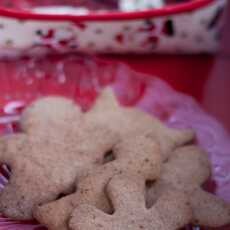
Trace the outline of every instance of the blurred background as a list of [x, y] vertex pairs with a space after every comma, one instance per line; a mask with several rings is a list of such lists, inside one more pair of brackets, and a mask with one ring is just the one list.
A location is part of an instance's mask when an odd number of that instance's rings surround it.
[[167, 56], [163, 55], [137, 56], [112, 57], [111, 59], [122, 60], [136, 70], [142, 72], [160, 77], [168, 82], [176, 89], [189, 94], [193, 96], [203, 105], [206, 110], [212, 114], [226, 126], [226, 128], [230, 130], [230, 41], [230, 2], [228, 2], [225, 17], [225, 23], [222, 35], [221, 36], [221, 48], [216, 56], [207, 55], [187, 56]]

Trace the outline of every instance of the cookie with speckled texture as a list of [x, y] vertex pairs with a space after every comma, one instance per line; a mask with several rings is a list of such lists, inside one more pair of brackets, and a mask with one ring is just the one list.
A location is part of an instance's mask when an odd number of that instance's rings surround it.
[[70, 100], [60, 97], [48, 97], [37, 100], [33, 103], [24, 111], [20, 122], [22, 133], [0, 137], [0, 161], [10, 166], [12, 173], [9, 182], [0, 194], [0, 212], [14, 219], [28, 219], [32, 218], [32, 210], [36, 205], [46, 203], [55, 199], [61, 194], [71, 193], [75, 189], [76, 178], [83, 176], [94, 166], [102, 164], [105, 152], [111, 149], [117, 140], [117, 136], [106, 127], [88, 124], [84, 120], [80, 108]]
[[136, 174], [141, 181], [156, 179], [160, 174], [161, 162], [161, 156], [159, 144], [155, 143], [149, 137], [139, 135], [137, 136], [128, 136], [113, 147], [114, 160], [109, 162], [95, 170], [89, 175], [81, 179], [78, 184], [78, 188], [76, 192], [57, 201], [43, 205], [34, 210], [34, 217], [41, 223], [45, 225], [51, 230], [59, 229], [60, 230], [67, 230], [68, 228], [67, 224], [70, 216], [75, 207], [81, 204], [88, 204], [93, 205], [102, 210], [108, 212], [112, 211], [111, 207], [104, 193], [105, 187], [108, 182], [114, 175], [128, 173]]
[[172, 189], [164, 191], [153, 206], [149, 209], [146, 208], [145, 203], [145, 181], [135, 176], [117, 175], [112, 178], [107, 187], [108, 195], [114, 208], [114, 212], [112, 214], [108, 214], [91, 205], [85, 204], [77, 206], [70, 219], [69, 226], [71, 230], [109, 230], [125, 229], [130, 230], [139, 230], [143, 229], [148, 230], [174, 230], [179, 229], [189, 223], [192, 217], [191, 208], [188, 203], [188, 197], [182, 192]]
[[205, 191], [201, 188], [202, 184], [208, 179], [211, 173], [211, 169], [209, 161], [208, 156], [203, 150], [196, 146], [185, 146], [177, 149], [172, 155], [167, 162], [163, 164], [162, 175], [161, 173], [160, 179], [147, 190], [147, 203], [150, 207], [156, 200], [158, 196], [164, 192], [164, 190], [167, 190], [168, 186], [172, 186], [176, 188], [181, 191], [184, 191], [188, 196], [190, 198], [189, 201], [193, 211], [193, 223], [203, 226], [214, 227], [219, 227], [230, 223], [230, 204], [228, 204], [220, 198], [212, 194]]
[[97, 122], [97, 123], [105, 125], [119, 134], [121, 138], [125, 138], [127, 134], [140, 134], [138, 133], [146, 134], [154, 140], [159, 142], [161, 147], [163, 157], [166, 159], [170, 155], [171, 151], [177, 147], [189, 142], [193, 140], [194, 136], [194, 131], [190, 129], [173, 129], [166, 127], [163, 123], [153, 116], [139, 109], [132, 107], [125, 107], [120, 105], [116, 98], [114, 94], [111, 90], [107, 88], [100, 95], [92, 109], [87, 113], [86, 117], [91, 123]]

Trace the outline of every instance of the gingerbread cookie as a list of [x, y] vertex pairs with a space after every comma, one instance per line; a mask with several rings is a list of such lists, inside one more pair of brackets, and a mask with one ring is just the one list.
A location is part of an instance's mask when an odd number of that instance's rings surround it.
[[107, 187], [108, 195], [114, 208], [114, 212], [111, 214], [105, 213], [92, 205], [84, 204], [77, 206], [70, 219], [69, 226], [71, 230], [114, 230], [120, 229], [137, 230], [143, 229], [148, 230], [176, 230], [184, 226], [190, 222], [192, 215], [190, 205], [189, 207], [187, 197], [181, 192], [171, 189], [163, 192], [152, 208], [147, 209], [145, 205], [145, 199], [144, 195], [145, 191], [145, 181], [141, 178], [134, 176], [116, 175], [118, 176], [113, 177]]
[[190, 199], [189, 201], [191, 205], [193, 212], [193, 223], [203, 226], [214, 227], [219, 227], [230, 223], [230, 204], [228, 204], [221, 199], [216, 196], [205, 191], [201, 188], [202, 184], [209, 178], [211, 172], [210, 165], [207, 154], [203, 150], [196, 146], [188, 146], [177, 149], [169, 159], [163, 166], [162, 174], [159, 180], [155, 181], [157, 182], [151, 186], [147, 192], [147, 203], [150, 207], [156, 200], [158, 196], [168, 189], [169, 186], [172, 186], [186, 193]]
[[145, 136], [138, 135], [137, 137], [130, 136], [125, 139], [120, 141], [113, 149], [113, 152], [115, 160], [109, 162], [102, 166], [100, 166], [89, 175], [83, 178], [79, 181], [76, 193], [65, 197], [57, 201], [46, 204], [37, 208], [34, 213], [35, 218], [41, 223], [47, 226], [49, 230], [53, 230], [57, 229], [62, 230], [67, 230], [69, 226], [67, 226], [70, 215], [76, 206], [80, 204], [88, 204], [93, 205], [106, 212], [111, 212], [112, 210], [104, 193], [105, 186], [112, 177], [117, 174], [132, 173], [138, 176], [141, 181], [156, 179], [160, 174], [161, 162], [161, 155], [159, 145], [154, 143], [151, 139]]
[[157, 140], [160, 143], [164, 159], [167, 159], [172, 150], [179, 146], [180, 146], [193, 140], [194, 136], [194, 132], [189, 129], [171, 129], [165, 126], [163, 123], [153, 116], [146, 113], [136, 108], [132, 107], [122, 107], [117, 100], [114, 94], [111, 89], [106, 88], [101, 94], [93, 107], [86, 115], [86, 119], [93, 123], [96, 122], [105, 125], [116, 132], [120, 135], [122, 139], [126, 137], [127, 134], [135, 134], [144, 133], [149, 136], [155, 141]]
[[54, 200], [61, 194], [71, 193], [75, 187], [75, 183], [77, 178], [86, 174], [93, 167], [103, 163], [104, 153], [112, 148], [117, 141], [117, 137], [114, 132], [110, 132], [108, 128], [101, 126], [93, 125], [85, 123], [79, 108], [70, 100], [59, 97], [48, 97], [36, 101], [25, 110], [22, 116], [21, 123], [22, 133], [6, 136], [0, 138], [0, 161], [10, 166], [12, 173], [9, 182], [0, 194], [0, 212], [14, 219], [28, 219], [32, 218], [32, 210], [34, 206]]

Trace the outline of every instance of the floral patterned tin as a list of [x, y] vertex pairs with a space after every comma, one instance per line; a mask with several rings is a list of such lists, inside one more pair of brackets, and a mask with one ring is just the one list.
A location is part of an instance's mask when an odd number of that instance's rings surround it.
[[200, 53], [211, 53], [216, 51], [218, 47], [218, 43], [222, 21], [223, 10], [227, 2], [226, 0], [195, 0], [189, 2], [166, 6], [161, 8], [133, 11], [118, 12], [111, 11], [85, 12], [81, 14], [72, 11], [64, 13], [57, 10], [56, 13], [47, 11], [20, 10], [0, 7], [0, 57], [24, 55], [23, 56], [48, 53], [60, 53], [73, 52], [77, 51], [91, 53], [189, 53], [193, 54]]

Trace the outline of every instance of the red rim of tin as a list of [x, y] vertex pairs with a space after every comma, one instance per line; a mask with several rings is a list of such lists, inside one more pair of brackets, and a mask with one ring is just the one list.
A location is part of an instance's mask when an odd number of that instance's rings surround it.
[[0, 7], [0, 15], [2, 16], [14, 18], [22, 20], [52, 20], [57, 21], [61, 20], [80, 21], [96, 21], [127, 20], [144, 19], [144, 18], [164, 16], [189, 12], [205, 7], [210, 4], [219, 0], [198, 0], [200, 1], [195, 1], [173, 5], [169, 5], [162, 8], [156, 9], [152, 9], [140, 11], [128, 12], [111, 12], [95, 13], [93, 12], [86, 15], [65, 15], [36, 13], [28, 10], [23, 10], [11, 9]]

